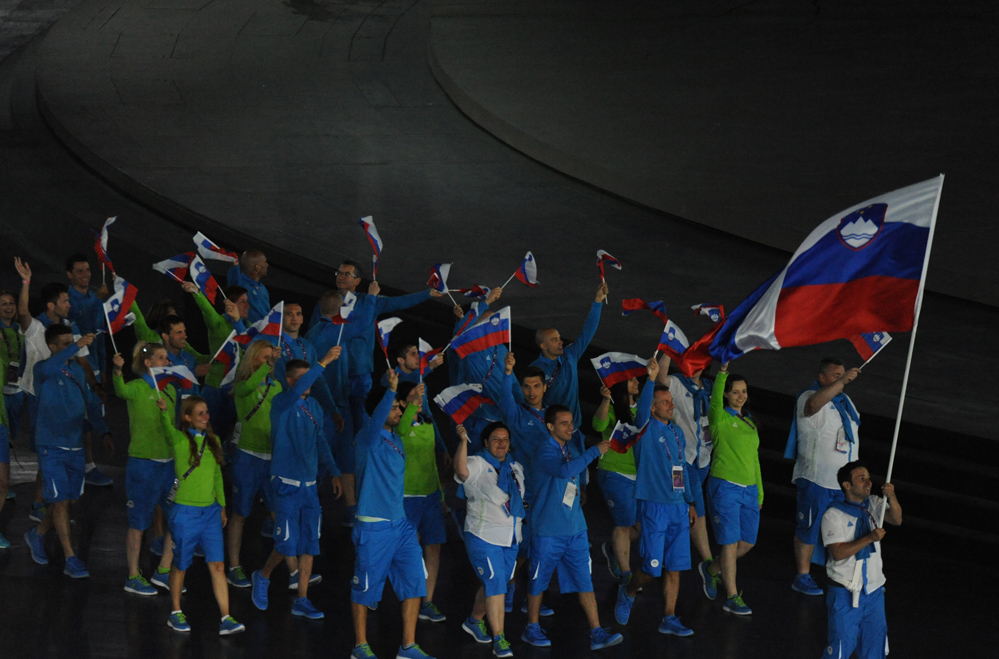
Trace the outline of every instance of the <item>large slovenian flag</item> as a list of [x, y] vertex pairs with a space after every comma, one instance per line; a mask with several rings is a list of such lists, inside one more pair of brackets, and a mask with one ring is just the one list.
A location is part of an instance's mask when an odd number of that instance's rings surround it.
[[647, 302], [639, 298], [622, 299], [622, 316], [627, 316], [638, 310], [646, 309], [651, 311], [665, 323], [669, 322], [664, 303], [660, 301]]
[[637, 355], [615, 352], [609, 352], [590, 360], [604, 385], [609, 388], [620, 382], [640, 377], [647, 374], [647, 368], [645, 362]]
[[433, 264], [430, 277], [427, 283], [428, 286], [442, 293], [447, 293], [447, 279], [452, 263], [445, 263], [441, 264]]
[[373, 259], [373, 279], [377, 280], [377, 271], [378, 259], [383, 248], [383, 242], [374, 223], [372, 216], [367, 216], [360, 219], [359, 223], [365, 232], [369, 242], [374, 252]]
[[644, 434], [648, 427], [648, 423], [641, 428], [625, 423], [621, 421], [617, 421], [616, 425], [612, 432], [610, 439], [611, 445], [611, 449], [618, 453], [626, 453], [628, 449], [634, 445]]
[[225, 250], [209, 239], [203, 233], [199, 232], [194, 235], [193, 240], [197, 248], [197, 252], [202, 258], [209, 259], [218, 260], [234, 264], [238, 264], [238, 256], [234, 251]]
[[862, 360], [866, 362], [871, 359], [893, 339], [888, 332], [873, 332], [871, 333], [865, 333], [851, 338], [851, 341], [858, 352]]
[[192, 259], [196, 256], [194, 252], [186, 252], [176, 256], [153, 264], [153, 269], [169, 276], [178, 281], [183, 282], [187, 275]]
[[713, 322], [717, 323], [725, 318], [724, 308], [723, 305], [717, 304], [709, 304], [704, 303], [694, 305], [690, 308], [698, 315], [703, 315], [709, 318]]
[[453, 339], [449, 346], [463, 358], [473, 353], [510, 342], [512, 325], [510, 307], [504, 308], [488, 316]]
[[191, 277], [194, 282], [206, 297], [210, 303], [214, 305], [218, 290], [218, 284], [200, 257], [194, 256], [191, 261], [190, 268]]
[[164, 390], [168, 385], [172, 384], [179, 389], [189, 389], [198, 385], [197, 377], [186, 366], [180, 365], [171, 365], [163, 367], [150, 367], [149, 372], [156, 383], [159, 390]]
[[114, 293], [103, 303], [110, 333], [114, 334], [137, 320], [135, 314], [129, 312], [134, 302], [137, 292], [137, 288], [121, 278], [116, 276], [114, 280]]
[[604, 250], [597, 250], [597, 264], [600, 274], [601, 281], [605, 281], [605, 265], [610, 266], [618, 270], [622, 270], [622, 265], [620, 261]]
[[673, 357], [681, 355], [689, 348], [689, 342], [685, 335], [679, 327], [671, 321], [667, 321], [662, 335], [660, 339], [658, 349]]
[[429, 343], [420, 338], [418, 348], [420, 360], [420, 374], [421, 378], [430, 370], [430, 362], [444, 349], [442, 348], [433, 349]]
[[806, 238], [784, 269], [765, 282], [731, 313], [711, 346], [710, 354], [725, 363], [752, 350], [811, 345], [877, 331], [911, 331], [917, 314], [943, 180], [942, 176], [868, 200], [826, 220]]
[[233, 339], [242, 346], [246, 346], [256, 339], [264, 339], [277, 346], [282, 329], [283, 315], [283, 301], [281, 301], [270, 310], [266, 316], [252, 325], [243, 334], [237, 334]]
[[233, 381], [238, 367], [241, 355], [240, 345], [237, 339], [237, 333], [234, 329], [211, 360], [224, 364], [224, 373], [220, 384], [225, 385]]
[[540, 284], [537, 278], [537, 264], [532, 252], [528, 251], [514, 276], [523, 283], [531, 287], [538, 287]]
[[492, 400], [482, 393], [482, 384], [461, 384], [445, 389], [433, 399], [439, 407], [454, 420], [456, 424], [461, 424], [483, 404], [495, 404]]
[[110, 259], [107, 251], [108, 241], [108, 227], [116, 221], [116, 216], [112, 216], [107, 218], [100, 232], [90, 229], [94, 239], [94, 249], [99, 262], [103, 264], [109, 270], [114, 274], [114, 267]]

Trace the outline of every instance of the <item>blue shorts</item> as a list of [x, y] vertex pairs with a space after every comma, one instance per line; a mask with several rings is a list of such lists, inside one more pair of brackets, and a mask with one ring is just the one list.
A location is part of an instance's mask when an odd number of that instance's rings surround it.
[[598, 482], [605, 499], [615, 527], [623, 527], [632, 526], [636, 523], [637, 515], [635, 494], [636, 482], [618, 473], [604, 469], [598, 469]]
[[10, 434], [6, 425], [0, 425], [0, 464], [9, 464], [10, 458]]
[[404, 496], [404, 507], [406, 516], [418, 533], [420, 546], [444, 544], [446, 541], [446, 534], [443, 509], [440, 492], [436, 492], [423, 496]]
[[528, 511], [528, 516], [523, 521], [521, 529], [522, 533], [522, 539], [518, 546], [518, 558], [530, 559], [530, 554], [532, 533], [530, 523], [529, 525], [530, 515]]
[[352, 534], [355, 550], [355, 568], [351, 586], [351, 601], [366, 606], [375, 605], [380, 601], [386, 577], [392, 582], [393, 589], [400, 600], [425, 596], [427, 575], [415, 529], [406, 518], [392, 521], [376, 522], [356, 522]]
[[887, 629], [884, 605], [884, 587], [879, 588], [872, 593], [861, 593], [858, 608], [852, 607], [852, 594], [845, 588], [830, 585], [826, 592], [828, 616], [828, 646], [823, 657], [851, 657], [855, 651], [859, 659], [885, 659], [888, 650]]
[[797, 488], [797, 526], [795, 536], [804, 544], [814, 546], [811, 562], [817, 565], [826, 565], [826, 554], [824, 545], [819, 540], [822, 518], [831, 503], [835, 500], [844, 500], [843, 491], [826, 488], [800, 477], [796, 482]]
[[518, 553], [518, 544], [508, 547], [499, 546], [489, 543], [470, 533], [465, 533], [465, 540], [466, 549], [473, 568], [483, 584], [486, 597], [506, 594], [508, 583], [513, 579]]
[[529, 593], [533, 595], [541, 595], [548, 587], [553, 571], [558, 567], [558, 580], [561, 593], [582, 592], [593, 592], [591, 572], [592, 568], [587, 532], [585, 530], [573, 536], [542, 536], [536, 535], [532, 538]]
[[262, 493], [268, 511], [274, 511], [274, 498], [270, 478], [270, 471], [271, 461], [253, 455], [243, 450], [237, 449], [234, 454], [230, 468], [231, 486], [231, 503], [233, 514], [248, 518], [252, 513], [258, 494]]
[[168, 512], [171, 505], [167, 500], [176, 476], [174, 461], [160, 462], [148, 459], [129, 457], [126, 468], [126, 487], [128, 527], [132, 529], [143, 531], [152, 524], [153, 514], [157, 505], [161, 506], [164, 512]]
[[694, 501], [695, 510], [698, 517], [704, 517], [706, 513], [704, 494], [705, 481], [708, 477], [710, 469], [710, 463], [702, 468], [698, 468], [688, 463], [687, 468], [690, 490], [692, 494]]
[[174, 552], [173, 566], [182, 571], [187, 570], [192, 563], [195, 548], [200, 544], [205, 556], [205, 562], [224, 562], [223, 531], [221, 516], [222, 507], [216, 502], [208, 506], [202, 507], [173, 503], [168, 514], [168, 523], [172, 538]]
[[319, 555], [320, 551], [321, 519], [321, 511], [318, 495], [318, 488], [315, 483], [311, 485], [299, 485], [289, 484], [274, 476], [271, 485], [274, 495], [274, 510], [276, 514], [274, 532], [275, 550], [284, 556]]
[[43, 496], [46, 503], [54, 503], [62, 501], [75, 501], [82, 495], [85, 475], [85, 453], [83, 449], [71, 450], [55, 447], [39, 447], [38, 454], [39, 469], [42, 475], [43, 485]]
[[689, 570], [691, 566], [690, 551], [690, 528], [687, 504], [666, 504], [648, 501], [638, 501], [638, 507], [641, 530], [639, 542], [639, 551], [642, 558], [642, 571], [654, 577], [661, 576], [662, 570], [673, 571]]
[[356, 469], [356, 459], [354, 439], [354, 431], [353, 416], [348, 405], [340, 407], [342, 417], [344, 421], [344, 429], [337, 433], [335, 423], [328, 417], [324, 422], [324, 432], [336, 464], [342, 474], [354, 474]]
[[736, 544], [739, 540], [749, 544], [756, 544], [760, 515], [758, 497], [758, 490], [756, 485], [743, 486], [711, 476], [708, 480], [708, 500], [712, 517], [712, 526], [716, 541], [720, 545]]

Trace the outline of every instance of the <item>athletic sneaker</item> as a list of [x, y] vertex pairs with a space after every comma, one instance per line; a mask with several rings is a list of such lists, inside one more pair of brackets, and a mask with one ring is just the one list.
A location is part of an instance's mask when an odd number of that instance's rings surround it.
[[324, 613], [315, 608], [311, 601], [306, 597], [299, 597], [294, 600], [293, 606], [291, 611], [292, 615], [304, 617], [311, 620], [318, 620], [324, 618]]
[[124, 591], [145, 596], [155, 596], [157, 592], [156, 588], [151, 585], [148, 580], [145, 579], [141, 573], [128, 579], [124, 587]]
[[[551, 608], [542, 604], [539, 611], [539, 617], [549, 617], [554, 615], [554, 610]], [[521, 612], [527, 614], [527, 603], [525, 598], [525, 601], [521, 608]]]
[[745, 604], [741, 592], [726, 601], [723, 606], [723, 610], [738, 615], [750, 615], [753, 611]]
[[150, 552], [158, 556], [162, 556], [164, 551], [165, 541], [165, 536], [159, 536], [150, 541]]
[[245, 632], [245, 626], [230, 616], [226, 616], [220, 623], [219, 634], [221, 636], [230, 635]]
[[538, 623], [528, 623], [522, 634], [521, 640], [535, 647], [550, 647], [551, 643], [544, 631]]
[[96, 467], [85, 473], [85, 484], [98, 487], [107, 487], [113, 485], [113, 480], [102, 472]]
[[436, 623], [440, 623], [446, 621], [446, 618], [433, 602], [423, 602], [420, 606], [418, 615], [419, 619]]
[[90, 574], [82, 560], [81, 561], [76, 555], [66, 558], [64, 569], [64, 574], [72, 578], [77, 579], [88, 578]]
[[435, 659], [423, 651], [418, 645], [415, 643], [408, 647], [400, 646], [396, 659]]
[[[298, 590], [298, 570], [289, 574], [288, 590]], [[310, 575], [309, 584], [311, 586], [316, 585], [322, 581], [322, 576], [318, 573], [314, 572]]]
[[505, 637], [503, 633], [497, 635], [493, 641], [493, 655], [501, 659], [513, 657], [513, 652], [510, 643]]
[[515, 591], [514, 587], [512, 585], [508, 585], [508, 590], [505, 596], [505, 612], [510, 614], [513, 610]]
[[692, 636], [695, 632], [683, 625], [679, 618], [675, 615], [671, 615], [663, 618], [658, 628], [659, 633], [684, 637]]
[[623, 640], [623, 636], [619, 633], [610, 634], [609, 628], [598, 627], [591, 630], [590, 634], [591, 640], [591, 650], [598, 650], [620, 644]]
[[[169, 581], [169, 575], [170, 571], [169, 568], [162, 572], [159, 566], [149, 580], [152, 585], [166, 589], [168, 591], [170, 590]], [[182, 594], [187, 594], [187, 587], [183, 585]]]
[[168, 619], [167, 625], [174, 630], [182, 632], [190, 632], [191, 628], [186, 619], [186, 617], [183, 612], [177, 612], [171, 614]]
[[33, 502], [29, 516], [29, 520], [39, 523], [43, 522], [46, 512], [46, 508], [43, 503]]
[[256, 607], [260, 610], [266, 610], [268, 607], [268, 597], [269, 579], [263, 577], [259, 570], [253, 572], [251, 576], [252, 586], [251, 600]]
[[792, 590], [806, 595], [815, 596], [822, 595], [824, 591], [816, 584], [810, 574], [798, 574], [793, 581], [791, 586]]
[[275, 527], [274, 519], [268, 515], [264, 520], [261, 527], [260, 535], [265, 538], [274, 538], [274, 525]]
[[622, 585], [618, 587], [617, 601], [614, 610], [615, 620], [622, 625], [627, 625], [635, 599], [634, 597], [628, 596], [626, 586]]
[[6, 549], [10, 547], [10, 543], [8, 539], [2, 534], [0, 534], [0, 549]]
[[609, 542], [604, 542], [601, 547], [602, 552], [607, 561], [608, 569], [612, 577], [616, 579], [620, 579], [622, 575], [622, 570], [618, 560], [614, 554]]
[[32, 557], [33, 561], [40, 565], [48, 565], [48, 559], [44, 544], [44, 538], [34, 529], [30, 529], [23, 535]]
[[246, 588], [252, 585], [242, 566], [236, 566], [228, 569], [226, 580], [231, 585], [238, 588]]
[[720, 574], [711, 574], [708, 569], [709, 561], [704, 561], [698, 564], [699, 573], [702, 579], [704, 593], [709, 600], [715, 600], [717, 596], [717, 588], [721, 581]]
[[462, 629], [472, 636], [477, 642], [483, 644], [490, 643], [492, 639], [487, 631], [486, 625], [484, 620], [474, 620], [470, 615], [462, 624]]
[[376, 655], [372, 651], [369, 644], [365, 643], [354, 647], [351, 654], [350, 659], [377, 659]]

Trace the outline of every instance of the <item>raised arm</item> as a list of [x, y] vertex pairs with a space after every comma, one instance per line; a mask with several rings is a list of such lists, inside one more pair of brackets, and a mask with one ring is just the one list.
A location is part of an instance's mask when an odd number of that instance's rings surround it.
[[19, 295], [17, 308], [18, 320], [22, 334], [25, 333], [33, 321], [29, 309], [29, 300], [31, 275], [32, 275], [30, 267], [26, 262], [22, 262], [20, 258], [15, 257], [15, 267], [22, 280], [22, 284]]
[[649, 420], [651, 416], [651, 406], [654, 394], [654, 390], [657, 383], [657, 376], [660, 368], [658, 362], [654, 359], [650, 359], [647, 364], [647, 368], [648, 378], [644, 386], [640, 397], [637, 404], [636, 416], [634, 422], [635, 426], [639, 428], [643, 427]]
[[433, 288], [418, 292], [394, 297], [388, 297], [376, 296], [375, 301], [376, 315], [408, 309], [430, 299], [432, 294], [436, 292]]
[[819, 412], [823, 407], [844, 390], [845, 386], [854, 380], [860, 373], [860, 368], [852, 368], [844, 372], [841, 377], [834, 382], [816, 391], [806, 402], [804, 408], [804, 413], [805, 417], [809, 417]]
[[456, 433], [459, 439], [453, 462], [454, 473], [459, 482], [463, 483], [469, 478], [469, 473], [467, 465], [468, 455], [468, 447], [470, 440], [467, 432], [463, 425], [459, 424], [456, 428]]
[[882, 488], [882, 493], [885, 499], [886, 508], [884, 516], [884, 522], [897, 526], [901, 525], [902, 521], [902, 509], [895, 495], [893, 483], [885, 483]]
[[598, 290], [594, 301], [589, 312], [582, 331], [578, 339], [565, 350], [567, 357], [573, 361], [578, 361], [582, 356], [592, 340], [598, 328], [602, 310], [602, 303], [607, 293], [607, 287], [606, 283], [602, 283]]

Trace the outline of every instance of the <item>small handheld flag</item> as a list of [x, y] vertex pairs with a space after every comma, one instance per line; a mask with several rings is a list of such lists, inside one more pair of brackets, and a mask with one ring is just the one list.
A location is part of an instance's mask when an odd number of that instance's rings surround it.
[[452, 339], [450, 346], [463, 358], [472, 353], [511, 342], [511, 318], [510, 307], [505, 307], [497, 312], [492, 314]]
[[378, 322], [377, 327], [380, 343], [389, 368], [392, 368], [391, 362], [388, 355], [388, 347], [391, 333], [396, 326], [403, 321], [395, 316]]
[[202, 258], [207, 259], [219, 260], [234, 264], [238, 264], [238, 256], [234, 251], [225, 250], [209, 239], [203, 233], [199, 232], [194, 235], [193, 240], [197, 248], [197, 252]]
[[637, 355], [615, 352], [609, 352], [590, 360], [604, 385], [609, 388], [618, 383], [643, 376], [647, 374], [647, 367], [644, 361]]
[[708, 304], [696, 304], [691, 307], [695, 314], [707, 316], [711, 321], [716, 323], [724, 320], [725, 316], [724, 308], [722, 305]]
[[420, 337], [418, 348], [420, 360], [420, 377], [421, 381], [424, 374], [429, 371], [431, 362], [444, 348], [433, 349], [432, 346], [421, 338]]
[[149, 372], [156, 383], [158, 390], [163, 391], [168, 385], [173, 384], [180, 389], [189, 389], [198, 385], [197, 377], [186, 366], [180, 365], [171, 365], [162, 367], [150, 367]]
[[100, 232], [90, 230], [94, 238], [94, 249], [99, 262], [109, 270], [114, 274], [114, 267], [107, 253], [108, 237], [108, 227], [116, 221], [116, 216], [112, 216], [107, 218]]
[[447, 279], [452, 263], [446, 263], [442, 264], [433, 264], [431, 272], [427, 285], [436, 290], [442, 293], [447, 293], [453, 304], [457, 305], [447, 286]]
[[108, 323], [109, 333], [113, 335], [125, 327], [133, 323], [136, 318], [135, 314], [129, 312], [134, 302], [137, 292], [137, 288], [121, 278], [116, 276], [114, 280], [114, 292], [104, 303], [104, 309]]
[[378, 259], [383, 248], [383, 242], [374, 223], [372, 216], [365, 216], [358, 221], [365, 232], [374, 252], [373, 259], [373, 280], [377, 280], [377, 271]]
[[514, 278], [531, 287], [538, 287], [540, 284], [537, 278], [537, 265], [532, 253], [528, 251], [517, 270], [504, 284], [501, 288], [504, 288]]
[[682, 355], [689, 346], [689, 342], [683, 332], [676, 324], [671, 321], [667, 321], [665, 328], [659, 342], [658, 350], [663, 352], [672, 357], [675, 355]]
[[611, 445], [611, 449], [618, 453], [626, 453], [628, 449], [634, 445], [644, 434], [648, 426], [647, 422], [641, 429], [618, 420], [616, 425], [612, 432], [610, 439]]
[[211, 360], [224, 364], [224, 373], [220, 384], [225, 385], [234, 380], [241, 355], [240, 345], [237, 340], [237, 333], [234, 329]]
[[487, 287], [475, 285], [470, 288], [462, 288], [456, 289], [466, 297], [478, 300], [481, 299], [483, 300], [487, 298], [491, 289]]
[[235, 335], [234, 340], [241, 345], [246, 346], [254, 340], [258, 338], [266, 339], [276, 346], [282, 330], [283, 314], [283, 301], [281, 301], [270, 310], [266, 316], [249, 327], [245, 333]]
[[640, 298], [622, 299], [622, 315], [627, 316], [638, 310], [646, 309], [651, 311], [665, 323], [667, 323], [668, 319], [665, 308], [664, 303], [660, 301], [646, 302]]
[[458, 424], [462, 424], [479, 407], [484, 404], [493, 404], [495, 403], [482, 392], [482, 384], [462, 384], [446, 388], [434, 398], [435, 403]]
[[872, 360], [874, 356], [880, 352], [892, 339], [891, 335], [886, 332], [876, 332], [872, 333], [864, 333], [852, 338], [851, 341], [864, 361], [864, 366]]
[[610, 266], [618, 270], [622, 270], [622, 265], [620, 261], [604, 250], [597, 250], [597, 264], [600, 274], [601, 282], [605, 281], [605, 265]]
[[191, 277], [194, 282], [206, 297], [210, 303], [214, 305], [219, 288], [218, 284], [211, 274], [202, 260], [199, 256], [194, 256], [191, 261], [190, 268]]
[[162, 273], [174, 279], [179, 282], [183, 282], [187, 275], [192, 260], [195, 256], [195, 252], [186, 252], [176, 256], [153, 264], [153, 269]]

